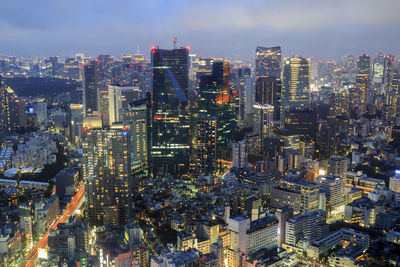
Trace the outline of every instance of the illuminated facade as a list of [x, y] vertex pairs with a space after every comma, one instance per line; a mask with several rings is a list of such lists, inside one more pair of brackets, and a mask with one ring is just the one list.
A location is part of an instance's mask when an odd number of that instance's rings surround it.
[[83, 152], [83, 178], [85, 182], [86, 203], [86, 207], [88, 214], [88, 224], [95, 225], [114, 224], [118, 225], [126, 223], [129, 217], [131, 208], [131, 200], [130, 185], [131, 173], [130, 162], [129, 139], [129, 128], [121, 124], [114, 125], [109, 128], [95, 128], [89, 129], [85, 128], [86, 136], [82, 144]]
[[70, 130], [70, 140], [72, 144], [76, 145], [80, 143], [81, 138], [82, 134], [83, 120], [83, 105], [79, 104], [70, 104], [69, 109], [70, 124], [69, 128]]
[[138, 100], [140, 95], [140, 91], [139, 87], [135, 86], [108, 85], [108, 96], [109, 106], [108, 104], [109, 110], [109, 123], [111, 124], [117, 122], [121, 120], [121, 111], [128, 109], [128, 105], [131, 101]]
[[299, 57], [291, 57], [293, 58], [286, 59], [284, 63], [283, 77], [282, 90], [282, 106], [281, 121], [283, 125], [285, 113], [290, 111], [297, 110], [309, 110], [311, 107], [310, 77], [310, 60]]
[[198, 174], [214, 174], [216, 168], [217, 150], [216, 152], [217, 134], [217, 120], [215, 116], [208, 116], [204, 114], [200, 114], [197, 119], [197, 161], [196, 168]]
[[149, 147], [148, 134], [148, 122], [150, 117], [149, 110], [149, 103], [150, 95], [149, 98], [142, 99], [130, 102], [128, 110], [124, 111], [123, 116], [123, 122], [129, 124], [130, 124], [131, 135], [130, 136], [130, 142], [131, 164], [132, 171], [137, 172], [147, 171], [148, 163], [148, 151]]
[[281, 63], [282, 59], [281, 52], [281, 46], [275, 47], [271, 47], [269, 48], [257, 46], [256, 49], [255, 69], [255, 73], [256, 77], [264, 76], [274, 78], [281, 78]]
[[190, 121], [188, 95], [188, 88], [189, 84], [188, 77], [188, 56], [189, 50], [184, 48], [169, 50], [153, 48], [151, 52], [153, 71], [152, 119], [151, 169], [153, 170], [153, 175], [159, 177], [168, 174], [173, 174], [178, 175], [187, 173], [190, 159], [189, 157], [190, 139]]
[[201, 77], [200, 82], [198, 106], [198, 110], [199, 114], [203, 114], [215, 116], [217, 119], [217, 147], [226, 147], [232, 140], [232, 134], [236, 126], [236, 107], [235, 100], [231, 91], [230, 90], [229, 73], [230, 71], [228, 62], [213, 62], [213, 71], [211, 75], [206, 75]]

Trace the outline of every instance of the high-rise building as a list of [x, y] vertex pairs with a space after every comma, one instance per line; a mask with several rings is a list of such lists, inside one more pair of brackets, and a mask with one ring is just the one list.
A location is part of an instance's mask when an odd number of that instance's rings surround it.
[[324, 236], [328, 233], [329, 229], [328, 225], [326, 223], [326, 212], [322, 210], [316, 210], [312, 212], [308, 212], [303, 215], [296, 216], [292, 218], [287, 222], [286, 227], [286, 244], [290, 246], [295, 246], [302, 239], [306, 239], [311, 242], [319, 239]]
[[197, 160], [196, 169], [198, 174], [214, 174], [216, 167], [217, 153], [216, 149], [217, 139], [217, 120], [215, 116], [200, 114], [197, 119]]
[[269, 47], [269, 48], [257, 46], [256, 48], [255, 71], [256, 78], [262, 76], [273, 78], [281, 78], [281, 69], [282, 55], [280, 46], [276, 47]]
[[168, 50], [156, 48], [152, 48], [151, 53], [153, 69], [152, 121], [152, 127], [151, 132], [152, 136], [151, 163], [152, 172], [154, 176], [163, 176], [168, 173], [177, 175], [187, 173], [190, 159], [189, 155], [190, 141], [190, 120], [188, 96], [188, 88], [189, 84], [188, 77], [188, 57], [189, 49], [183, 48]]
[[128, 109], [124, 111], [122, 121], [125, 123], [130, 125], [130, 147], [131, 169], [135, 172], [147, 171], [148, 163], [149, 140], [148, 131], [150, 115], [150, 108], [149, 104], [151, 96], [149, 95], [147, 98], [136, 100], [129, 103]]
[[372, 80], [375, 91], [379, 93], [385, 93], [390, 89], [390, 85], [392, 80], [393, 71], [394, 57], [393, 55], [389, 55], [382, 53], [378, 53], [374, 59], [372, 75]]
[[341, 177], [343, 181], [346, 181], [347, 175], [348, 160], [347, 157], [336, 157], [336, 156], [329, 159], [328, 162], [327, 174], [332, 176], [336, 176]]
[[243, 141], [240, 142], [232, 144], [232, 167], [240, 169], [240, 168], [244, 168], [247, 167], [247, 155], [248, 157], [247, 144]]
[[258, 77], [256, 82], [255, 89], [255, 104], [266, 104], [274, 106], [273, 119], [275, 121], [280, 121], [281, 101], [281, 82], [280, 78], [268, 77]]
[[398, 170], [396, 170], [394, 176], [390, 177], [389, 186], [390, 190], [391, 190], [396, 193], [400, 193], [400, 171]]
[[106, 224], [115, 225], [125, 224], [129, 218], [131, 207], [130, 181], [131, 177], [129, 142], [129, 128], [121, 124], [115, 124], [108, 128], [96, 128], [86, 129], [85, 138], [82, 145], [83, 151], [83, 178], [85, 182], [86, 205], [86, 209], [88, 213], [88, 222], [92, 225], [102, 225]]
[[70, 139], [71, 143], [76, 145], [80, 143], [81, 142], [83, 122], [83, 105], [79, 104], [70, 104], [69, 109], [69, 113], [70, 123], [69, 127], [70, 131]]
[[344, 212], [344, 201], [343, 180], [341, 177], [328, 175], [329, 176], [322, 176], [317, 178], [318, 183], [320, 187], [320, 190], [324, 192], [326, 197], [326, 209], [324, 208], [327, 212], [328, 216], [333, 215]]
[[211, 75], [206, 75], [201, 77], [200, 82], [198, 106], [198, 110], [199, 114], [205, 114], [215, 116], [217, 119], [217, 147], [226, 147], [232, 140], [232, 133], [234, 132], [236, 125], [236, 117], [237, 117], [234, 97], [230, 89], [230, 80], [229, 76], [230, 70], [228, 62], [222, 62], [218, 61], [213, 63], [213, 70]]
[[281, 124], [283, 124], [286, 111], [287, 112], [297, 110], [309, 110], [311, 107], [310, 77], [310, 60], [299, 57], [292, 57], [284, 61], [283, 74], [282, 91], [281, 102], [282, 106], [281, 119]]
[[99, 112], [99, 83], [99, 65], [97, 61], [86, 61], [83, 66], [83, 94], [84, 112], [85, 116]]
[[121, 121], [122, 110], [128, 110], [128, 104], [131, 102], [140, 98], [140, 91], [139, 87], [135, 86], [108, 85], [108, 89], [109, 113], [109, 123], [111, 124], [115, 122]]
[[261, 139], [262, 140], [271, 136], [272, 135], [273, 125], [274, 106], [266, 104], [255, 104], [253, 108], [254, 108], [255, 118], [255, 128]]
[[285, 242], [286, 238], [286, 224], [289, 219], [293, 216], [293, 210], [291, 207], [287, 206], [283, 207], [276, 210], [275, 215], [277, 217], [278, 221], [278, 247], [282, 247], [282, 244], [287, 243]]
[[25, 112], [25, 100], [17, 97], [14, 92], [10, 87], [6, 85], [1, 76], [0, 77], [0, 131], [12, 132], [19, 128], [23, 128], [27, 126], [27, 118]]

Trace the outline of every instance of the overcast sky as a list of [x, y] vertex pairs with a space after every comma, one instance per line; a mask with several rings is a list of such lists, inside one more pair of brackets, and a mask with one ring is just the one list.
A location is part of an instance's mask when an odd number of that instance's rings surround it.
[[172, 36], [178, 36], [178, 46], [191, 46], [191, 52], [206, 56], [240, 57], [245, 58], [254, 56], [256, 45], [267, 46], [281, 45], [284, 55], [335, 57], [352, 54], [357, 55], [364, 52], [372, 55], [380, 51], [396, 54], [400, 54], [400, 0], [394, 0], [261, 0], [0, 0], [1, 5], [0, 26], [0, 54], [21, 55], [65, 55], [79, 53], [94, 55], [101, 53], [120, 55], [124, 53], [134, 53], [138, 44], [141, 52], [148, 56], [150, 46], [155, 45], [165, 48], [172, 48]]

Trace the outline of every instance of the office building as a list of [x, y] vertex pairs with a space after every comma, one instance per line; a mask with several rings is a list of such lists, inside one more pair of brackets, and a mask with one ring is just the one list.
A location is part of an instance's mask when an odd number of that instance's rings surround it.
[[198, 106], [198, 110], [199, 114], [205, 114], [215, 116], [217, 119], [217, 146], [226, 148], [232, 140], [232, 134], [235, 130], [237, 117], [235, 99], [233, 94], [230, 89], [230, 68], [228, 62], [217, 61], [212, 64], [213, 70], [211, 74], [200, 77], [200, 82]]
[[283, 206], [285, 207], [279, 208], [276, 210], [275, 215], [277, 217], [278, 221], [278, 230], [277, 234], [278, 238], [278, 242], [277, 243], [278, 247], [282, 247], [282, 244], [286, 243], [286, 224], [289, 219], [293, 216], [293, 208], [292, 208], [288, 206]]
[[394, 192], [395, 193], [400, 193], [400, 171], [398, 170], [396, 170], [394, 176], [390, 177], [389, 186], [390, 190]]
[[329, 175], [341, 177], [344, 180], [342, 181], [346, 181], [347, 175], [348, 158], [346, 157], [333, 157], [328, 160], [328, 164], [327, 173]]
[[150, 105], [150, 95], [146, 98], [133, 101], [128, 104], [128, 109], [123, 111], [122, 117], [122, 121], [126, 124], [130, 124], [130, 149], [131, 167], [134, 172], [138, 172], [147, 171], [148, 164], [149, 140], [149, 135]]
[[83, 66], [83, 94], [84, 116], [97, 113], [99, 112], [99, 65], [97, 61], [86, 61]]
[[320, 190], [324, 192], [326, 197], [326, 207], [323, 209], [327, 211], [328, 216], [339, 214], [344, 212], [344, 203], [343, 194], [344, 196], [343, 187], [344, 189], [343, 183], [343, 179], [340, 177], [327, 175], [329, 176], [323, 176], [317, 177], [317, 181], [320, 187]]
[[281, 120], [282, 124], [284, 121], [285, 113], [290, 111], [297, 110], [309, 110], [311, 107], [310, 77], [310, 60], [298, 57], [287, 58], [284, 62], [283, 71], [282, 92], [281, 101], [282, 107]]
[[265, 77], [276, 78], [280, 78], [281, 74], [281, 69], [282, 55], [280, 46], [274, 47], [263, 47], [257, 46], [256, 48], [255, 69], [255, 73], [256, 77], [264, 76]]
[[287, 221], [286, 226], [286, 244], [290, 246], [295, 246], [301, 240], [306, 238], [310, 241], [314, 241], [319, 239], [327, 234], [329, 230], [328, 226], [326, 223], [326, 212], [321, 210], [314, 210], [316, 211], [306, 213], [302, 215], [296, 216]]
[[109, 123], [111, 124], [115, 122], [121, 121], [121, 117], [123, 110], [127, 110], [129, 103], [140, 98], [140, 91], [139, 87], [133, 86], [109, 85], [108, 86], [108, 96], [109, 106], [108, 104], [109, 110]]
[[247, 144], [243, 141], [240, 142], [232, 144], [232, 167], [240, 169], [240, 168], [244, 168], [247, 167], [247, 155], [248, 157]]
[[280, 118], [281, 104], [281, 88], [282, 86], [280, 78], [270, 77], [258, 77], [256, 81], [255, 88], [255, 104], [266, 104], [274, 106], [273, 116], [273, 120], [279, 122]]
[[258, 134], [262, 140], [271, 136], [272, 135], [273, 127], [273, 123], [274, 107], [273, 105], [263, 104], [255, 104], [253, 108], [255, 115], [255, 130]]
[[184, 48], [169, 50], [153, 48], [151, 52], [153, 71], [152, 117], [151, 162], [152, 174], [155, 176], [163, 176], [169, 173], [176, 175], [184, 174], [188, 172], [189, 161], [190, 135], [190, 121], [188, 95], [188, 88], [189, 84], [188, 77], [188, 49]]
[[118, 225], [126, 223], [129, 217], [131, 206], [130, 179], [131, 179], [130, 155], [129, 146], [129, 128], [122, 124], [118, 124], [107, 128], [96, 128], [86, 129], [85, 138], [82, 145], [83, 151], [83, 178], [85, 183], [86, 203], [86, 207], [88, 218], [89, 225], [103, 225], [105, 224]]
[[70, 123], [69, 128], [70, 132], [69, 135], [71, 143], [75, 145], [79, 145], [81, 141], [83, 125], [83, 105], [79, 104], [70, 104], [69, 109], [69, 113]]
[[345, 209], [344, 218], [345, 222], [358, 224], [363, 227], [372, 227], [375, 225], [376, 217], [376, 210], [374, 205], [369, 199], [365, 198], [360, 198], [355, 200], [351, 203], [345, 205]]

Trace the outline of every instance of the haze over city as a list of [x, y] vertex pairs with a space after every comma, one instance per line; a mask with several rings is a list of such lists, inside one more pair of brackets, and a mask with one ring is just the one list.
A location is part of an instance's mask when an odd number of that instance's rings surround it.
[[31, 1], [15, 0], [17, 1], [3, 1], [0, 22], [0, 32], [2, 39], [0, 46], [2, 53], [14, 55], [66, 55], [81, 52], [89, 55], [104, 54], [118, 55], [135, 52], [138, 44], [141, 51], [147, 55], [151, 46], [171, 47], [170, 40], [172, 36], [178, 36], [180, 46], [190, 45], [194, 53], [207, 56], [240, 57], [240, 58], [255, 57], [251, 47], [265, 44], [282, 46], [284, 55], [289, 56], [295, 54], [308, 57], [337, 58], [343, 55], [366, 53], [371, 55], [382, 51], [400, 54], [399, 16], [400, 2], [395, 0], [359, 0], [319, 1], [315, 0], [295, 1], [231, 1], [227, 0], [211, 1], [158, 0], [138, 1], [123, 0], [115, 1], [101, 0], [78, 1], [80, 0], [60, 1], [45, 0]]

